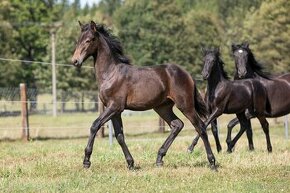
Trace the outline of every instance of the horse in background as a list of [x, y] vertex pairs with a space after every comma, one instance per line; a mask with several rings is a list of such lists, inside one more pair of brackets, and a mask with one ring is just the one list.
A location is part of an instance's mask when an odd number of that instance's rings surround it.
[[[264, 130], [268, 130], [268, 123], [264, 115], [265, 110], [267, 103], [267, 97], [265, 89], [262, 84], [258, 81], [245, 79], [246, 80], [240, 80], [230, 81], [226, 73], [223, 68], [224, 64], [220, 57], [219, 49], [215, 48], [204, 50], [204, 66], [202, 71], [202, 75], [205, 80], [207, 80], [207, 90], [206, 99], [209, 111], [211, 113], [205, 123], [206, 127], [214, 120], [224, 113], [229, 114], [235, 113], [237, 115], [237, 119], [240, 121], [241, 129], [233, 140], [231, 140], [231, 134], [228, 129], [227, 139], [228, 145], [228, 152], [232, 152], [232, 149], [242, 134], [246, 130], [250, 127], [250, 121], [245, 115], [245, 111], [248, 110], [253, 114], [255, 114], [259, 120]], [[269, 136], [265, 131], [267, 141], [267, 145], [268, 149], [272, 149]]]
[[[232, 44], [232, 52], [235, 59], [236, 75], [238, 77], [241, 79], [253, 79], [258, 81], [265, 87], [267, 95], [268, 101], [268, 105], [265, 114], [266, 117], [273, 118], [280, 117], [286, 115], [290, 113], [290, 73], [287, 73], [279, 75], [271, 75], [263, 71], [263, 67], [255, 58], [254, 54], [250, 48], [248, 43], [244, 43], [240, 44]], [[239, 123], [238, 119], [234, 119], [228, 124], [228, 128], [232, 129], [235, 125]], [[248, 119], [256, 117], [250, 113], [246, 113]], [[268, 149], [269, 153], [273, 149]]]

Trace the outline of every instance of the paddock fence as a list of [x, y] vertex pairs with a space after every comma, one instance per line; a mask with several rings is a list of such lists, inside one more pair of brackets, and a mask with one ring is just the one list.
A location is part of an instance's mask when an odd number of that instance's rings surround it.
[[[23, 140], [36, 139], [63, 138], [72, 138], [87, 137], [89, 133], [89, 129], [92, 123], [98, 116], [103, 109], [102, 103], [100, 102], [96, 91], [68, 91], [58, 90], [57, 105], [57, 116], [53, 117], [53, 101], [50, 89], [44, 89], [28, 88], [23, 84], [19, 87], [0, 88], [0, 140], [11, 139], [25, 139]], [[141, 112], [125, 111], [122, 113], [124, 128], [125, 135], [144, 135], [152, 133], [169, 131], [170, 129], [158, 115], [153, 110]], [[285, 137], [287, 140], [289, 135], [288, 128], [288, 115], [278, 119], [271, 119], [269, 124], [282, 125], [285, 129]], [[99, 131], [98, 136], [103, 137], [109, 136], [110, 144], [112, 140], [113, 131], [112, 124], [108, 123]], [[192, 126], [187, 119], [178, 112], [176, 112], [185, 124], [185, 129], [192, 130]], [[226, 133], [226, 125], [230, 119], [220, 121], [219, 117], [218, 127], [224, 129], [222, 133]], [[195, 132], [192, 132], [192, 138]]]
[[[50, 89], [46, 89], [26, 88], [25, 84], [20, 84], [19, 87], [0, 88], [0, 140], [7, 139], [19, 139], [21, 138], [26, 140], [36, 138], [75, 138], [88, 136], [90, 127], [92, 123], [104, 109], [104, 105], [100, 102], [97, 91], [82, 91], [72, 90], [68, 91], [58, 90], [57, 105], [57, 116], [53, 117], [53, 99]], [[165, 126], [164, 122], [156, 113], [152, 111], [141, 112], [125, 111], [123, 112], [124, 132], [131, 135], [138, 135], [155, 132], [164, 132], [167, 126]], [[103, 137], [107, 136], [110, 132], [107, 128], [111, 124], [107, 124], [99, 130], [98, 136]]]

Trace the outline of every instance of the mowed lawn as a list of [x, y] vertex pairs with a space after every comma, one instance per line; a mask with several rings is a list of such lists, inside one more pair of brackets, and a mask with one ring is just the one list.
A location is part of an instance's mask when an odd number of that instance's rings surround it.
[[[164, 159], [164, 165], [161, 169], [154, 165], [157, 152], [169, 133], [162, 134], [150, 132], [135, 133], [128, 125], [141, 126], [150, 124], [150, 119], [140, 116], [130, 121], [130, 118], [124, 118], [130, 132], [126, 133], [126, 140], [129, 148], [135, 160], [136, 169], [132, 171], [127, 170], [125, 159], [116, 139], [111, 147], [107, 138], [101, 139], [97, 138], [91, 160], [92, 164], [91, 169], [82, 169], [83, 152], [88, 138], [54, 139], [33, 140], [29, 142], [15, 141], [0, 141], [0, 192], [131, 192], [248, 192], [290, 192], [290, 140], [286, 141], [282, 124], [276, 125], [272, 123], [270, 133], [274, 152], [269, 154], [266, 150], [266, 142], [264, 134], [258, 125], [254, 123], [254, 136], [255, 152], [247, 151], [247, 141], [244, 134], [232, 154], [226, 153], [225, 135], [226, 131], [224, 126], [228, 120], [219, 122], [222, 127], [220, 136], [223, 148], [221, 153], [217, 154], [213, 138], [209, 131], [210, 141], [219, 166], [218, 172], [210, 171], [202, 141], [200, 141], [192, 155], [186, 151], [195, 133], [189, 129], [190, 125], [186, 123], [186, 127], [180, 134], [170, 148]], [[31, 121], [35, 125], [40, 117], [35, 117]], [[42, 122], [53, 124], [49, 118]], [[87, 134], [89, 128], [83, 128]], [[159, 120], [154, 118], [154, 123]], [[70, 125], [74, 126], [73, 120]]]

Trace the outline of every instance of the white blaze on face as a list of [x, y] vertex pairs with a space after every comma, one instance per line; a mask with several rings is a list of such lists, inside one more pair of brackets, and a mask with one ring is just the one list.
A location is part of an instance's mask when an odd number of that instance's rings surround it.
[[243, 53], [243, 50], [241, 49], [238, 50], [239, 53]]

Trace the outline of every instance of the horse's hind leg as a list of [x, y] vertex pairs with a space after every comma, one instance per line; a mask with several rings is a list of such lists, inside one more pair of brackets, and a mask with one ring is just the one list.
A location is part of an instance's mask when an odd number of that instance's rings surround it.
[[187, 110], [180, 108], [180, 109], [183, 113], [191, 122], [195, 128], [199, 135], [202, 139], [204, 143], [205, 148], [207, 153], [207, 157], [212, 169], [214, 169], [216, 168], [215, 163], [215, 158], [212, 152], [206, 131], [206, 126], [203, 122], [199, 117], [195, 111], [193, 107], [191, 108], [187, 108]]
[[267, 148], [268, 152], [272, 152], [272, 147], [269, 134], [269, 124], [265, 117], [259, 117], [261, 116], [257, 117], [259, 120], [264, 132], [266, 136]]
[[123, 151], [125, 158], [127, 162], [129, 170], [134, 168], [134, 161], [132, 155], [131, 155], [127, 146], [125, 142], [123, 131], [123, 126], [121, 116], [121, 114], [117, 114], [111, 118], [114, 128], [115, 136], [117, 140]]
[[182, 121], [175, 115], [172, 109], [173, 105], [173, 103], [171, 103], [169, 104], [163, 105], [153, 109], [165, 120], [165, 121], [171, 128], [171, 133], [160, 148], [158, 152], [156, 163], [157, 166], [162, 166], [163, 164], [163, 158], [166, 154], [168, 150], [168, 149], [173, 142], [176, 137], [182, 129], [184, 125]]
[[245, 112], [237, 114], [237, 118], [239, 119], [240, 125], [240, 130], [237, 135], [236, 135], [232, 141], [227, 141], [228, 143], [228, 148], [227, 152], [231, 153], [233, 148], [234, 147], [236, 143], [239, 139], [249, 126], [250, 120], [247, 119], [244, 113]]

